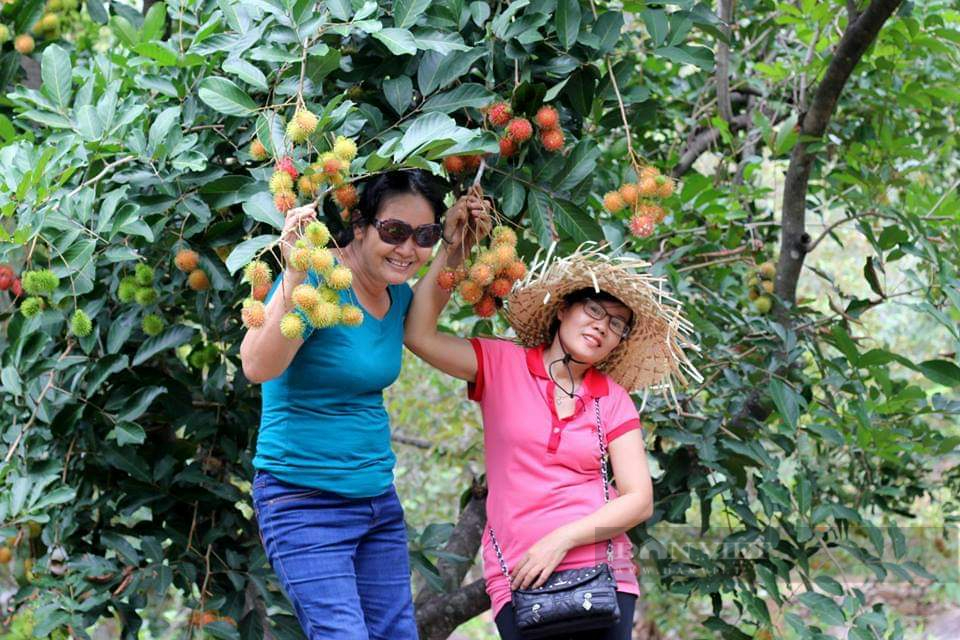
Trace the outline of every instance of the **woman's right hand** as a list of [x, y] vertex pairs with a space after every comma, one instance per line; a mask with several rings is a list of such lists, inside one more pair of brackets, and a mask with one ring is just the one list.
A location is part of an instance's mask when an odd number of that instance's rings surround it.
[[302, 206], [288, 210], [285, 217], [284, 226], [281, 233], [280, 240], [281, 253], [285, 267], [288, 271], [292, 271], [289, 266], [289, 257], [294, 244], [301, 236], [306, 225], [317, 219], [316, 207], [316, 203], [312, 202]]

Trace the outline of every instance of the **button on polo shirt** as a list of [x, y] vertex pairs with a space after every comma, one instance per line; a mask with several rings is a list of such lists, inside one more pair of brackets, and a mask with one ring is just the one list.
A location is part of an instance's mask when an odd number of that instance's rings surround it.
[[[553, 403], [554, 385], [543, 364], [543, 347], [528, 350], [507, 340], [471, 339], [478, 365], [476, 381], [468, 386], [468, 396], [480, 404], [483, 417], [488, 494], [487, 501], [488, 522], [493, 528], [510, 570], [533, 544], [555, 529], [593, 513], [604, 504], [594, 399], [599, 399], [602, 426], [608, 443], [641, 426], [635, 405], [627, 392], [602, 372], [592, 368], [586, 372], [573, 415], [560, 419]], [[510, 587], [500, 568], [487, 530], [483, 539], [484, 576], [495, 614], [510, 601]], [[632, 546], [625, 534], [614, 537], [615, 558], [613, 568], [621, 592], [640, 594], [631, 559]], [[606, 560], [606, 541], [572, 548], [556, 570], [589, 567]], [[616, 489], [610, 487], [610, 499], [617, 497]]]

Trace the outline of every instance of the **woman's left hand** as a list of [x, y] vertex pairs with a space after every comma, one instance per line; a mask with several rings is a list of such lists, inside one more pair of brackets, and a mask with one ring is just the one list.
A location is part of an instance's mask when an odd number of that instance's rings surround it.
[[572, 547], [572, 542], [563, 529], [559, 528], [545, 536], [532, 546], [521, 559], [514, 569], [511, 586], [512, 590], [530, 588], [536, 588], [542, 586], [547, 579], [561, 562]]
[[491, 225], [487, 202], [483, 199], [481, 191], [477, 188], [473, 188], [466, 194], [460, 197], [454, 205], [446, 212], [443, 233], [444, 240], [454, 249], [462, 249], [464, 253], [468, 252], [473, 244], [488, 233]]

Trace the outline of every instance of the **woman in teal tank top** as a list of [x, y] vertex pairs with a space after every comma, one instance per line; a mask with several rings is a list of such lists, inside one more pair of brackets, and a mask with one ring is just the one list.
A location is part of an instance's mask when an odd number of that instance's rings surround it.
[[[449, 210], [441, 227], [444, 193], [428, 173], [415, 169], [375, 175], [363, 184], [356, 218], [334, 255], [353, 272], [352, 288], [340, 292], [341, 300], [359, 304], [364, 310], [363, 324], [305, 331], [302, 340], [290, 340], [280, 335], [280, 319], [294, 307], [290, 292], [302, 282], [318, 283], [317, 274], [286, 269], [276, 281], [267, 300], [265, 326], [245, 334], [240, 353], [246, 378], [262, 385], [263, 408], [254, 464], [253, 500], [264, 548], [307, 637], [329, 640], [416, 639], [403, 512], [393, 485], [394, 457], [382, 391], [399, 376], [406, 315], [413, 295], [407, 282], [429, 258], [440, 238], [457, 245], [447, 262], [454, 267], [462, 261], [462, 229], [468, 217], [484, 215], [484, 203], [477, 197], [463, 197]], [[317, 217], [314, 205], [288, 211], [282, 236], [284, 260], [300, 229]]]

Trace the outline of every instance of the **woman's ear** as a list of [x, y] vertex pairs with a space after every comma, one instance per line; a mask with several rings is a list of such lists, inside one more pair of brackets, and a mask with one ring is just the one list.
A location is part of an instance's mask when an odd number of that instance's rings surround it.
[[358, 242], [362, 242], [362, 240], [364, 233], [364, 227], [359, 224], [352, 222], [354, 241]]

